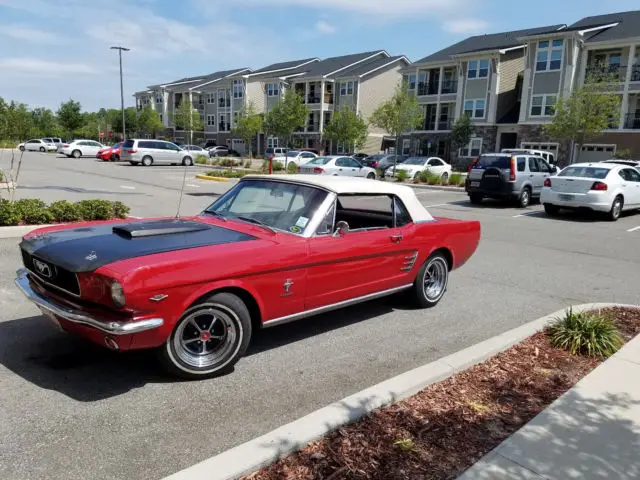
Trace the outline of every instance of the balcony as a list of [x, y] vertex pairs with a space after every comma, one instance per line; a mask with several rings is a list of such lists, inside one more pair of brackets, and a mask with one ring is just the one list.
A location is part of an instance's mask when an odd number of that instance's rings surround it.
[[332, 93], [328, 92], [324, 94], [324, 103], [327, 104], [333, 104], [334, 102], [334, 97]]
[[230, 124], [228, 123], [219, 123], [218, 126], [218, 131], [221, 132], [228, 132], [232, 129], [230, 129]]
[[456, 79], [443, 79], [442, 85], [442, 89], [441, 94], [453, 94], [457, 93], [457, 83], [458, 83]]
[[630, 68], [632, 68], [630, 81], [633, 82], [640, 82], [640, 64], [636, 64], [638, 65], [634, 65]]
[[441, 131], [447, 130], [451, 130], [452, 126], [452, 120], [453, 119], [450, 118], [446, 119], [441, 119], [438, 123], [438, 130]]
[[438, 91], [438, 83], [434, 82], [426, 83], [421, 83], [423, 82], [419, 83], [418, 84], [418, 89], [417, 87], [418, 95], [418, 96], [429, 95], [437, 95]]
[[436, 124], [435, 120], [431, 120], [425, 119], [422, 124], [421, 126], [421, 130], [426, 131], [434, 131], [435, 129]]
[[624, 123], [624, 129], [633, 130], [640, 130], [640, 113], [636, 112], [637, 113], [630, 113], [626, 115]]
[[308, 123], [307, 126], [306, 131], [309, 132], [319, 132], [320, 130], [320, 126], [319, 122], [314, 122], [312, 123]]
[[624, 82], [626, 77], [627, 65], [611, 64], [606, 65], [600, 64], [596, 64], [587, 66], [585, 79], [587, 82], [590, 78], [594, 78], [598, 82], [608, 81], [620, 82]]
[[313, 94], [309, 94], [306, 99], [306, 103], [309, 104], [319, 104], [321, 103], [321, 99], [320, 95]]
[[230, 99], [219, 99], [218, 104], [218, 108], [229, 108], [231, 104]]

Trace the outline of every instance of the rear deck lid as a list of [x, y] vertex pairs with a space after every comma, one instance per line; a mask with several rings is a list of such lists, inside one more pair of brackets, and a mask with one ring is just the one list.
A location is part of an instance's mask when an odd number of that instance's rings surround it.
[[569, 166], [563, 170], [560, 174], [551, 178], [551, 190], [560, 193], [587, 193], [592, 187], [595, 182], [606, 182], [606, 178], [611, 170], [609, 168], [577, 166]]

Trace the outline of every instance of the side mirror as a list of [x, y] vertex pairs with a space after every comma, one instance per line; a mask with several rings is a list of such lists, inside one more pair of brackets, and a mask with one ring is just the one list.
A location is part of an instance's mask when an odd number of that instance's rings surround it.
[[348, 231], [349, 230], [349, 226], [347, 222], [343, 221], [339, 221], [336, 225], [336, 228], [332, 236], [335, 238], [344, 236]]

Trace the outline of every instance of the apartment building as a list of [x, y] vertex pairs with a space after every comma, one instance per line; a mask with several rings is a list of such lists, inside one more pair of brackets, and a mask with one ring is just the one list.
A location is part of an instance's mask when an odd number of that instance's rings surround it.
[[613, 82], [611, 86], [612, 92], [620, 95], [621, 107], [619, 119], [600, 135], [581, 147], [580, 161], [594, 161], [611, 158], [618, 149], [630, 150], [633, 156], [640, 158], [640, 10], [584, 18], [551, 34], [523, 35], [519, 38], [526, 46], [526, 50], [522, 102], [517, 131], [517, 143], [522, 146], [540, 148], [558, 152], [560, 158], [569, 158], [570, 146], [567, 142], [560, 142], [545, 135], [542, 126], [552, 121], [555, 104], [558, 98], [568, 98], [574, 89], [590, 81], [592, 74], [609, 76]]
[[[402, 71], [405, 83], [416, 96], [423, 109], [424, 119], [420, 128], [403, 137], [399, 148], [404, 154], [436, 155], [446, 158], [458, 155], [467, 156], [476, 155], [483, 151], [493, 151], [497, 148], [499, 125], [516, 125], [519, 117], [520, 93], [526, 46], [518, 38], [524, 35], [534, 35], [555, 32], [564, 25], [551, 25], [537, 28], [484, 35], [473, 36], [421, 59]], [[450, 137], [452, 123], [463, 114], [468, 114], [474, 127], [474, 133], [469, 144], [459, 152], [453, 152]]]

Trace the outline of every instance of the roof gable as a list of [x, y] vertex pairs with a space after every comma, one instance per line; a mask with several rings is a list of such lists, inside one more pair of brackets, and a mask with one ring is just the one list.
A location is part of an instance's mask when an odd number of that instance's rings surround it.
[[609, 28], [605, 28], [591, 32], [585, 35], [585, 41], [588, 43], [621, 40], [640, 37], [640, 10], [634, 11], [622, 12], [596, 16], [586, 17], [569, 26], [569, 29], [576, 30], [584, 30], [611, 25]]
[[361, 77], [366, 75], [373, 74], [388, 65], [400, 62], [407, 66], [409, 63], [408, 59], [404, 56], [395, 56], [391, 57], [376, 57], [372, 59], [353, 66], [339, 72], [335, 78]]
[[378, 56], [388, 58], [389, 56], [387, 52], [383, 50], [379, 50], [375, 51], [367, 52], [327, 58], [318, 62], [309, 65], [309, 68], [301, 78], [310, 77], [325, 77], [343, 70], [366, 60], [370, 58]]

